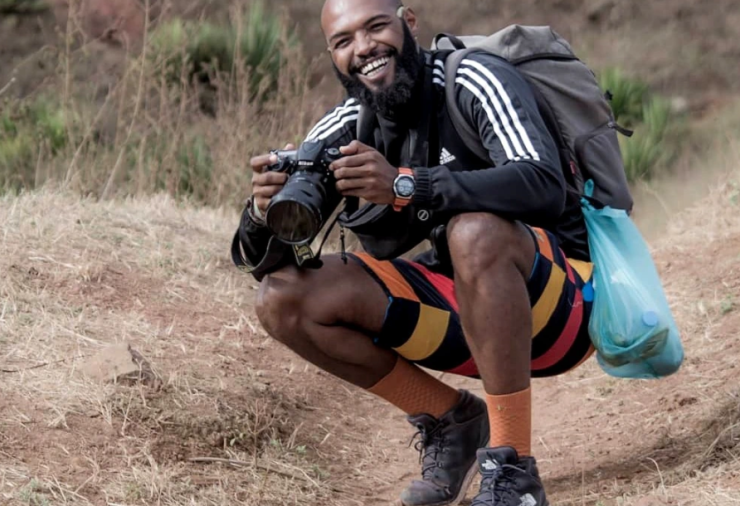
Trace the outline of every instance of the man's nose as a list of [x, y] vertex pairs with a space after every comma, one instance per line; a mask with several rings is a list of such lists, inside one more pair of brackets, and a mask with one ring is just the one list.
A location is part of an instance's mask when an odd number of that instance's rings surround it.
[[357, 34], [357, 40], [355, 46], [355, 55], [361, 57], [370, 55], [377, 47], [377, 43], [367, 31], [363, 31]]

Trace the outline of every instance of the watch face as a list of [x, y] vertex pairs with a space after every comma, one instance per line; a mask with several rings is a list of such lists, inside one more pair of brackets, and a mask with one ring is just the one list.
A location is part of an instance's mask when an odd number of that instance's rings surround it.
[[396, 194], [400, 197], [408, 198], [412, 196], [414, 192], [415, 188], [415, 183], [412, 177], [408, 176], [399, 176], [395, 184], [395, 188]]

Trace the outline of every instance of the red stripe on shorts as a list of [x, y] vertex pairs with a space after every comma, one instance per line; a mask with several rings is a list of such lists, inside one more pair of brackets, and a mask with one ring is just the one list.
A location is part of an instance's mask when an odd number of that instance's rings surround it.
[[447, 371], [447, 373], [465, 376], [471, 377], [475, 377], [479, 375], [479, 372], [476, 364], [473, 358], [471, 358], [461, 365], [454, 369]]
[[[567, 354], [573, 346], [579, 333], [583, 317], [584, 305], [582, 291], [577, 289], [575, 295], [575, 299], [568, 320], [564, 329], [559, 338], [545, 354], [537, 359], [532, 361], [532, 370], [542, 370], [553, 366], [559, 363]], [[565, 261], [569, 282], [575, 283], [575, 277], [571, 266], [567, 260]]]
[[431, 271], [422, 265], [414, 262], [408, 262], [414, 267], [422, 273], [423, 275], [446, 300], [454, 310], [455, 312], [459, 313], [459, 309], [455, 293], [453, 280], [443, 275]]

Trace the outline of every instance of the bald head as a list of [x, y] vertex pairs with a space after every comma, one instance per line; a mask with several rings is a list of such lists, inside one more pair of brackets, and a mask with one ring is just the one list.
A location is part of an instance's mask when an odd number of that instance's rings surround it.
[[327, 31], [333, 21], [345, 13], [355, 11], [359, 8], [370, 9], [379, 12], [383, 12], [391, 14], [396, 14], [398, 10], [402, 5], [402, 0], [326, 0], [323, 6], [321, 17], [321, 26], [327, 38], [331, 35]]

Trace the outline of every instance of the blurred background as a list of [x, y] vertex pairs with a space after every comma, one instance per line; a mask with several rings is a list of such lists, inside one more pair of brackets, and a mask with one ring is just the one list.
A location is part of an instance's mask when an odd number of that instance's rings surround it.
[[[97, 197], [166, 191], [179, 198], [215, 206], [240, 204], [248, 191], [249, 174], [246, 162], [253, 154], [302, 138], [309, 126], [343, 95], [332, 74], [319, 21], [322, 0], [253, 1], [197, 0], [0, 0], [0, 186], [15, 191], [53, 181]], [[613, 109], [621, 122], [637, 130], [633, 139], [621, 139], [626, 167], [638, 199], [637, 215], [652, 217], [642, 223], [646, 231], [658, 230], [673, 211], [701, 196], [716, 176], [717, 155], [730, 149], [726, 142], [740, 123], [738, 102], [740, 45], [740, 3], [733, 0], [554, 0], [545, 2], [530, 0], [409, 0], [422, 22], [422, 42], [427, 46], [436, 32], [490, 33], [511, 23], [548, 24], [572, 43], [578, 55], [592, 67], [603, 87], [614, 93]]]

